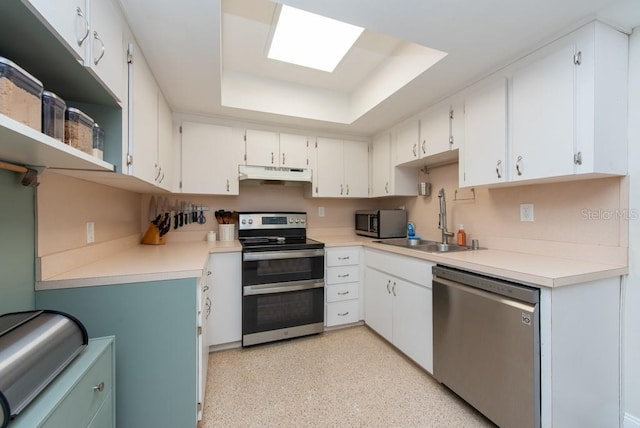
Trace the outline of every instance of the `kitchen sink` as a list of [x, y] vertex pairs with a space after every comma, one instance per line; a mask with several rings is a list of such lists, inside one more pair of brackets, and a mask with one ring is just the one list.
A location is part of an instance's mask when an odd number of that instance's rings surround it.
[[401, 238], [394, 238], [388, 239], [374, 241], [374, 242], [394, 246], [419, 250], [426, 252], [437, 253], [464, 251], [471, 250], [471, 247], [465, 246], [461, 246], [454, 244], [442, 244], [441, 242], [428, 240]]

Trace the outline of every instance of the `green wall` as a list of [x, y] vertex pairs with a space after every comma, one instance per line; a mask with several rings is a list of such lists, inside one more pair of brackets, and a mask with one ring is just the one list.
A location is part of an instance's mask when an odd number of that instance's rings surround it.
[[34, 188], [22, 186], [20, 182], [23, 175], [0, 169], [0, 314], [11, 312], [34, 309], [35, 259], [35, 193]]

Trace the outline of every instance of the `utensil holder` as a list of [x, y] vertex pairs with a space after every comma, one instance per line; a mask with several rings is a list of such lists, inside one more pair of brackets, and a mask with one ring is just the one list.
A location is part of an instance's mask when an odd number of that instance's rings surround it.
[[218, 225], [219, 231], [219, 237], [220, 241], [233, 241], [235, 238], [235, 224], [220, 224]]

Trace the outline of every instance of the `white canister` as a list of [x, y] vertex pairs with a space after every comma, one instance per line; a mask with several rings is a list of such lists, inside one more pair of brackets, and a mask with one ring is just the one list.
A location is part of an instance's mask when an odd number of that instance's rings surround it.
[[216, 232], [214, 231], [208, 231], [207, 236], [207, 241], [211, 242], [216, 241]]
[[219, 227], [220, 241], [233, 241], [235, 238], [235, 224], [221, 224], [217, 227]]

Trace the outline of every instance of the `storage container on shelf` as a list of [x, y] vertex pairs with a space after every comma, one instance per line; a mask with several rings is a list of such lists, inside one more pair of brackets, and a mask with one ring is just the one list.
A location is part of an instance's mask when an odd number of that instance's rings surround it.
[[0, 56], [0, 113], [1, 113], [40, 132], [42, 128], [42, 111], [41, 100], [43, 89], [42, 83], [10, 60]]
[[93, 129], [93, 135], [92, 154], [96, 157], [101, 160], [103, 159], [104, 141], [104, 130], [95, 122]]
[[67, 108], [65, 114], [65, 143], [88, 154], [93, 154], [93, 133], [94, 123], [93, 119], [78, 109], [74, 108]]
[[54, 93], [45, 90], [42, 94], [42, 132], [47, 135], [64, 143], [65, 127], [64, 123], [65, 119], [66, 103]]

